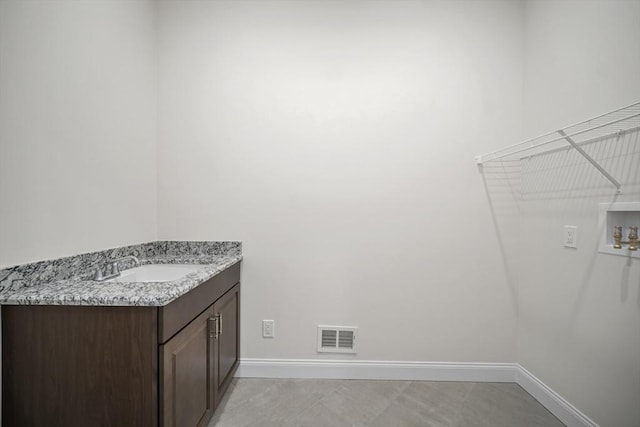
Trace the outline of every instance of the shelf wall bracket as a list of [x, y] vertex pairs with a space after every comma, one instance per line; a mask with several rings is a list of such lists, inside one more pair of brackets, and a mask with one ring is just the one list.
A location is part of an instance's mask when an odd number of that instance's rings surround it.
[[577, 151], [587, 160], [604, 176], [617, 188], [617, 194], [622, 194], [621, 184], [612, 176], [595, 160], [588, 154], [570, 137], [562, 130], [558, 130], [557, 132]]

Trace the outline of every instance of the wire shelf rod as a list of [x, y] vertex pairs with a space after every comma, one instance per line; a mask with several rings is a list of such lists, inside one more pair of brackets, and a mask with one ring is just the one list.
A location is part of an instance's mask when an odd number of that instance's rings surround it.
[[[512, 151], [506, 151], [510, 149], [518, 147], [525, 143], [531, 142], [542, 137], [537, 137], [487, 154], [476, 157], [477, 163], [481, 164], [487, 161], [497, 160], [504, 157], [514, 155], [526, 151], [541, 147], [545, 145], [563, 140], [565, 140], [565, 137], [557, 137], [550, 140]], [[636, 117], [640, 117], [640, 113], [636, 113], [627, 116], [585, 129], [567, 135], [568, 137], [572, 137], [618, 123]], [[550, 136], [559, 132], [559, 130], [557, 130], [542, 136]], [[614, 134], [628, 129], [621, 129], [611, 134]], [[583, 124], [593, 120], [590, 120], [581, 122]], [[501, 152], [504, 154], [494, 155]], [[568, 129], [569, 127], [560, 130]], [[597, 117], [604, 117], [602, 115]]]
[[[579, 126], [609, 115], [631, 108], [638, 106], [640, 106], [640, 102], [636, 102], [626, 106], [612, 110], [608, 112], [599, 115], [564, 127], [560, 130], [567, 130], [577, 126]], [[523, 141], [488, 153], [478, 157], [488, 157], [495, 154], [514, 148], [518, 147], [536, 140], [556, 134], [557, 130], [552, 131]]]
[[[621, 131], [617, 130], [606, 134], [599, 135], [595, 137], [588, 139], [581, 140], [578, 144], [581, 146], [587, 145], [596, 142], [609, 138], [620, 133]], [[542, 154], [547, 154], [554, 153], [560, 151], [568, 151], [572, 150], [572, 145], [564, 145], [559, 147], [546, 150], [542, 153], [535, 153], [531, 155]], [[640, 123], [639, 125], [626, 128], [622, 131], [626, 134], [632, 132], [640, 131]], [[502, 159], [498, 160], [500, 165], [504, 162], [516, 162], [520, 164], [521, 158], [508, 160]], [[487, 160], [487, 163], [483, 165], [483, 168], [491, 167], [491, 160]], [[523, 156], [526, 157], [532, 157], [530, 156]], [[560, 131], [554, 131], [557, 133]]]

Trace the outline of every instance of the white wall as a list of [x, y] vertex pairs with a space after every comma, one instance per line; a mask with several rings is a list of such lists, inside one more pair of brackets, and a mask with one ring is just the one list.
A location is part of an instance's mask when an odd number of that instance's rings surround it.
[[[532, 179], [523, 177], [525, 198], [521, 203], [526, 244], [521, 245], [524, 261], [520, 269], [519, 302], [518, 362], [602, 426], [637, 426], [640, 416], [640, 261], [598, 253], [597, 246], [601, 231], [597, 223], [597, 204], [603, 202], [640, 200], [640, 137], [637, 132], [617, 141], [613, 138], [588, 147], [589, 152], [603, 162], [612, 174], [623, 182], [624, 195], [615, 198], [615, 188], [593, 168], [581, 164], [565, 166], [579, 158], [559, 153], [539, 158], [535, 166], [526, 166], [524, 173], [546, 170]], [[529, 1], [526, 6], [524, 127], [528, 136], [533, 136], [640, 100], [640, 1]], [[562, 248], [562, 226], [578, 225], [578, 249]]]
[[[640, 93], [640, 3], [636, 1], [422, 2], [277, 2], [19, 1], [2, 0], [0, 10], [0, 266], [150, 240], [156, 237], [174, 239], [241, 239], [244, 243], [242, 357], [315, 358], [315, 326], [321, 323], [361, 326], [359, 359], [446, 361], [517, 361], [602, 425], [628, 426], [640, 419], [640, 302], [638, 262], [597, 253], [596, 203], [614, 200], [610, 186], [594, 172], [579, 165], [569, 169], [541, 156], [536, 164], [551, 166], [542, 181], [528, 181], [529, 197], [513, 200], [510, 188], [521, 179], [514, 170], [478, 173], [471, 156], [526, 137], [638, 100]], [[637, 140], [607, 141], [591, 148], [624, 183], [626, 193], [615, 200], [640, 200]], [[560, 245], [563, 224], [579, 226], [579, 249], [567, 250]], [[260, 338], [260, 320], [276, 319], [276, 339]]]
[[156, 133], [155, 12], [152, 1], [23, 1], [1, 0], [0, 9], [0, 267], [153, 240], [156, 232], [156, 181], [155, 148]]
[[[241, 239], [246, 260], [243, 272], [242, 356], [264, 358], [317, 358], [315, 344], [317, 324], [357, 325], [360, 329], [358, 359], [445, 361], [515, 361], [516, 305], [514, 283], [508, 283], [481, 178], [472, 156], [520, 137], [522, 94], [522, 5], [518, 2], [315, 2], [191, 2], [165, 1], [159, 6], [160, 82], [158, 163], [159, 177], [159, 237], [163, 239]], [[261, 319], [275, 319], [276, 339], [261, 338]]]

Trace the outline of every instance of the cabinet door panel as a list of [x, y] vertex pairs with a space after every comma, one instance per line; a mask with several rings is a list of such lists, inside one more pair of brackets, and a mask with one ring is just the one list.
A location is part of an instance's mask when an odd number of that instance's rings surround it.
[[158, 383], [157, 309], [153, 307], [63, 306], [23, 305], [19, 306], [2, 306], [2, 425], [7, 426], [89, 426], [118, 427], [122, 426], [155, 427], [158, 422]]
[[163, 427], [193, 427], [206, 425], [211, 417], [213, 410], [213, 370], [213, 352], [209, 320], [214, 313], [209, 309], [199, 316], [183, 330], [161, 347], [161, 352], [163, 371], [163, 400], [162, 413]]
[[239, 327], [239, 285], [236, 285], [215, 303], [213, 309], [218, 317], [220, 332], [215, 341], [215, 356], [216, 360], [214, 376], [214, 396], [216, 407], [228, 385], [238, 364], [239, 335], [238, 333]]

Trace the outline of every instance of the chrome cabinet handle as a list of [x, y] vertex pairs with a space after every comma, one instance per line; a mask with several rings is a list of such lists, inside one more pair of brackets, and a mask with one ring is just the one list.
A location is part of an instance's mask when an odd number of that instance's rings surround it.
[[217, 337], [217, 317], [211, 316], [213, 317], [209, 317], [208, 322], [208, 323], [209, 335], [208, 333], [209, 338], [213, 338], [216, 339]]
[[218, 318], [217, 327], [218, 325], [218, 329], [217, 333], [219, 335], [217, 336], [222, 335], [222, 315], [220, 312], [217, 316]]

